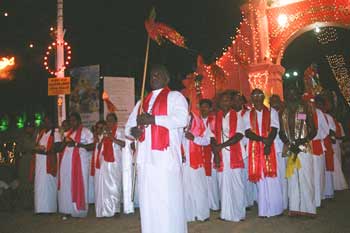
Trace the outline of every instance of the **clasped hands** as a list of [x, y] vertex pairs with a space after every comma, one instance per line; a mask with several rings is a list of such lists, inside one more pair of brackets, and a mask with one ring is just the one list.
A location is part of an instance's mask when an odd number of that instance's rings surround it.
[[141, 136], [143, 132], [143, 131], [142, 127], [153, 124], [155, 124], [155, 117], [152, 115], [148, 113], [142, 113], [138, 115], [136, 120], [137, 124], [138, 127], [135, 127], [131, 128], [131, 134], [135, 139], [139, 139]]

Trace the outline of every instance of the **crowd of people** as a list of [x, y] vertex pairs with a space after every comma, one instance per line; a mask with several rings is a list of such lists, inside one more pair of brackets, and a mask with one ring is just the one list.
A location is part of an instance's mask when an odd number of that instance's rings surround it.
[[[307, 100], [303, 99], [299, 89], [291, 87], [285, 90], [284, 103], [278, 95], [269, 97], [269, 108], [264, 103], [266, 98], [264, 92], [259, 89], [252, 90], [249, 103], [237, 90], [227, 90], [220, 93], [215, 101], [208, 99], [200, 99], [197, 113], [191, 110], [189, 101], [179, 92], [168, 89], [169, 75], [164, 66], [154, 66], [150, 73], [150, 85], [152, 90], [143, 101], [138, 102], [131, 113], [124, 129], [118, 126], [118, 117], [113, 113], [109, 113], [105, 119], [96, 123], [93, 133], [82, 125], [79, 113], [71, 113], [68, 121], [64, 122], [62, 130], [55, 129], [50, 118], [46, 116], [42, 129], [37, 133], [33, 144], [29, 179], [34, 181], [34, 213], [62, 213], [64, 220], [68, 217], [86, 217], [90, 203], [94, 203], [96, 217], [111, 217], [121, 212], [122, 202], [126, 213], [134, 212], [129, 209], [131, 202], [140, 208], [142, 233], [187, 233], [187, 222], [196, 221], [206, 221], [210, 219], [210, 210], [220, 211], [220, 220], [238, 222], [246, 219], [246, 212], [257, 205], [259, 217], [270, 217], [282, 215], [286, 210], [289, 216], [315, 216], [324, 199], [333, 199], [335, 191], [349, 188], [342, 169], [341, 156], [341, 143], [345, 136], [342, 125], [332, 116], [330, 102], [327, 97], [321, 94]], [[125, 170], [125, 164], [131, 165]]]

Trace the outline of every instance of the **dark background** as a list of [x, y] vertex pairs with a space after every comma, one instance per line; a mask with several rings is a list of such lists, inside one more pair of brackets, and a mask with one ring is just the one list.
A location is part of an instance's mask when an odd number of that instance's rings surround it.
[[[171, 87], [181, 89], [181, 81], [187, 73], [193, 71], [198, 53], [202, 54], [206, 63], [212, 62], [230, 42], [230, 38], [233, 34], [241, 19], [239, 7], [243, 1], [225, 0], [180, 0], [176, 1], [164, 0], [132, 0], [128, 1], [112, 0], [98, 0], [93, 1], [79, 0], [65, 0], [64, 5], [64, 24], [66, 29], [65, 40], [69, 42], [72, 48], [72, 63], [70, 67], [101, 64], [101, 75], [131, 76], [136, 78], [136, 90], [139, 89], [142, 75], [147, 34], [144, 28], [144, 21], [147, 17], [152, 6], [156, 6], [157, 20], [165, 23], [173, 27], [185, 37], [191, 50], [186, 50], [170, 45], [160, 47], [151, 42], [150, 57], [150, 63], [163, 63], [167, 65], [172, 75]], [[2, 0], [0, 4], [0, 56], [15, 56], [17, 64], [12, 81], [0, 81], [0, 112], [5, 113], [21, 112], [54, 111], [54, 99], [47, 96], [47, 80], [49, 76], [42, 66], [43, 56], [48, 45], [54, 40], [50, 33], [50, 27], [56, 25], [56, 0]], [[286, 51], [282, 64], [289, 71], [299, 71], [299, 80], [306, 67], [313, 63], [318, 64], [322, 84], [333, 89], [339, 90], [324, 55], [343, 54], [348, 66], [350, 57], [350, 47], [348, 42], [350, 38], [349, 30], [337, 28], [338, 40], [329, 46], [320, 45], [313, 31], [305, 33], [292, 42]], [[8, 12], [8, 17], [3, 16], [3, 12]], [[29, 48], [30, 43], [34, 43], [34, 48]]]

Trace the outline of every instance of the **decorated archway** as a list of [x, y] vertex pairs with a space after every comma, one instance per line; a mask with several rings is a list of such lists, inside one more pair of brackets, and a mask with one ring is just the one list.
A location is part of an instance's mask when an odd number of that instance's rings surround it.
[[197, 70], [193, 73], [189, 74], [183, 82], [185, 87], [184, 94], [187, 96], [195, 103], [201, 98], [212, 98], [220, 91], [224, 89], [233, 89], [241, 91], [244, 95], [248, 96], [251, 90], [255, 88], [263, 89], [267, 95], [276, 94], [283, 96], [282, 80], [282, 76], [285, 70], [281, 65], [283, 54], [287, 46], [297, 37], [303, 33], [316, 27], [333, 26], [338, 26], [348, 28], [350, 27], [350, 0], [249, 0], [247, 4], [241, 5], [242, 20], [234, 38], [231, 45], [224, 49], [222, 56], [218, 57], [211, 65], [202, 64], [200, 57], [197, 62]]

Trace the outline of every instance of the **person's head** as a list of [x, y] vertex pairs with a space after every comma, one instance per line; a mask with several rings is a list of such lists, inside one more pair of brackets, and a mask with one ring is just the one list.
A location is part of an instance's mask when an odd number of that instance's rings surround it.
[[255, 88], [257, 89], [254, 89], [251, 93], [251, 101], [254, 106], [254, 107], [259, 109], [263, 107], [263, 103], [264, 103], [265, 96], [262, 90]]
[[219, 95], [219, 99], [218, 100], [220, 109], [224, 111], [224, 112], [228, 112], [232, 107], [232, 96], [233, 98], [231, 91], [225, 91], [223, 92]]
[[118, 121], [117, 115], [113, 112], [109, 113], [108, 113], [106, 117], [106, 123], [108, 128], [110, 129], [114, 128], [113, 127]]
[[316, 95], [314, 99], [316, 108], [318, 108], [322, 110], [322, 111], [325, 110], [325, 99], [320, 95]]
[[79, 113], [75, 112], [71, 113], [69, 118], [71, 127], [74, 129], [76, 129], [80, 126], [82, 121], [81, 122], [81, 117]]
[[44, 125], [43, 123], [44, 128], [48, 129], [52, 129], [54, 125], [53, 122], [52, 117], [48, 115], [47, 114], [44, 118]]
[[202, 117], [204, 118], [208, 117], [209, 114], [212, 109], [212, 101], [209, 99], [201, 99], [199, 103], [199, 109]]
[[295, 86], [291, 86], [285, 89], [285, 98], [287, 102], [291, 103], [300, 101], [302, 96], [302, 92]]
[[95, 126], [95, 133], [98, 135], [102, 135], [106, 125], [106, 122], [103, 120], [101, 120], [97, 122]]
[[68, 131], [70, 128], [70, 122], [68, 120], [64, 120], [63, 122], [62, 120], [62, 126], [61, 126], [64, 131]]
[[240, 93], [236, 91], [235, 91], [233, 92], [232, 93], [232, 107], [236, 112], [237, 110], [237, 112], [241, 110], [243, 105], [243, 101]]
[[163, 88], [168, 85], [168, 84], [170, 80], [170, 76], [168, 70], [162, 65], [155, 65], [151, 68], [150, 75], [150, 85], [152, 90], [155, 90]]
[[281, 97], [275, 94], [274, 94], [270, 97], [269, 102], [270, 106], [276, 110], [279, 111], [281, 107], [282, 103], [281, 99], [279, 98]]
[[30, 134], [28, 135], [33, 135], [35, 131], [35, 126], [34, 122], [30, 121], [27, 121], [24, 128], [25, 133]]

